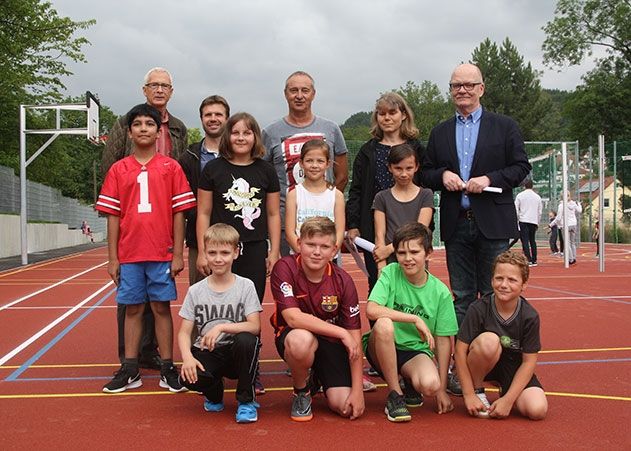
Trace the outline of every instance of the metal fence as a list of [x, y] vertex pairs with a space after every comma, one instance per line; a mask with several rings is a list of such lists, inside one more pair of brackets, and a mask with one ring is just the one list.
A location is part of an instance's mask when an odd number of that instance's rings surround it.
[[[27, 181], [27, 218], [29, 222], [45, 222], [66, 224], [71, 228], [79, 228], [83, 220], [87, 221], [93, 232], [106, 232], [106, 219], [100, 217], [92, 207], [81, 204], [77, 200], [63, 196], [59, 190], [31, 181]], [[0, 166], [0, 214], [20, 214], [20, 180], [11, 168]]]
[[[600, 226], [605, 233], [606, 242], [629, 242], [631, 238], [631, 213], [624, 214], [623, 210], [631, 208], [631, 161], [623, 157], [631, 155], [631, 141], [605, 143], [606, 166], [605, 171], [606, 181], [604, 199], [605, 217]], [[574, 199], [580, 199], [585, 209], [581, 222], [584, 239], [590, 239], [597, 220], [598, 178], [597, 150], [585, 146], [581, 147], [579, 142], [570, 142], [567, 147], [568, 165], [568, 187]], [[561, 142], [526, 142], [526, 152], [533, 167], [532, 176], [536, 191], [541, 195], [544, 206], [544, 211], [537, 237], [538, 240], [547, 241], [547, 218], [549, 210], [556, 210], [562, 195], [562, 181]], [[352, 164], [364, 141], [347, 140], [347, 145], [349, 152], [350, 179], [352, 180]], [[435, 219], [437, 225], [439, 220], [437, 211]], [[437, 207], [439, 198], [436, 194], [435, 199]], [[516, 189], [515, 196], [521, 189]]]

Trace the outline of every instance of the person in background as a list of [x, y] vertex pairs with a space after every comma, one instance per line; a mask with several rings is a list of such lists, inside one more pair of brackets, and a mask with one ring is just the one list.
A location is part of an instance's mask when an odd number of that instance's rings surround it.
[[[223, 127], [230, 114], [230, 108], [227, 102], [222, 96], [212, 95], [203, 100], [199, 108], [200, 117], [205, 136], [199, 143], [192, 143], [181, 156], [179, 160], [192, 190], [196, 196], [201, 172], [207, 164], [215, 160], [218, 156], [220, 139], [223, 131]], [[189, 286], [203, 279], [204, 275], [197, 270], [196, 265], [198, 250], [196, 234], [196, 228], [197, 208], [186, 211], [186, 244], [188, 252]]]
[[516, 195], [515, 202], [515, 206], [519, 223], [520, 237], [524, 254], [528, 259], [530, 266], [537, 266], [537, 252], [536, 235], [543, 208], [541, 197], [533, 190], [533, 183], [531, 179], [527, 179], [524, 184], [525, 189]]
[[304, 179], [300, 174], [300, 167], [298, 163], [300, 156], [300, 151], [303, 144], [313, 139], [322, 139], [328, 144], [330, 151], [329, 158], [333, 163], [326, 171], [326, 180], [343, 193], [348, 180], [348, 170], [347, 147], [342, 133], [338, 124], [314, 114], [311, 107], [316, 95], [315, 83], [311, 75], [303, 71], [296, 71], [286, 79], [284, 93], [288, 108], [288, 114], [284, 117], [269, 125], [263, 130], [262, 137], [266, 153], [263, 159], [271, 163], [275, 168], [280, 185], [280, 203], [282, 225], [281, 240], [281, 255], [288, 255], [290, 248], [284, 236], [285, 201], [287, 192]]

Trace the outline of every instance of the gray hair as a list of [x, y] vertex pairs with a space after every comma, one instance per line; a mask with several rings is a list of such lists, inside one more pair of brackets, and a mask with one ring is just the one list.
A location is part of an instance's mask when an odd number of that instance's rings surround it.
[[310, 79], [313, 91], [314, 89], [315, 91], [315, 83], [313, 77], [308, 73], [304, 71], [300, 70], [293, 72], [292, 74], [288, 76], [285, 83], [285, 88], [284, 88], [286, 91], [288, 84], [289, 80], [295, 76], [305, 76]]
[[166, 69], [162, 67], [153, 67], [145, 74], [144, 79], [144, 84], [147, 84], [149, 79], [150, 75], [155, 72], [162, 72], [167, 74], [170, 80], [170, 83], [173, 84], [173, 79], [169, 71]]

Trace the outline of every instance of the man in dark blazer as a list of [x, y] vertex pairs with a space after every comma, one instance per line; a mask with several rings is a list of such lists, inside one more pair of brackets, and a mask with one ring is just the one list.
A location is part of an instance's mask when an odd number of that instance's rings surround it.
[[[454, 117], [434, 127], [431, 132], [421, 168], [424, 186], [441, 192], [440, 207], [440, 222], [441, 240], [445, 242], [447, 263], [458, 323], [462, 321], [470, 304], [480, 296], [492, 292], [491, 281], [492, 264], [496, 256], [508, 248], [508, 240], [518, 236], [517, 219], [511, 191], [529, 174], [531, 167], [528, 161], [522, 136], [518, 126], [511, 118], [484, 110], [479, 102], [486, 88], [478, 66], [464, 63], [455, 69], [450, 79], [450, 91], [457, 110]], [[487, 187], [500, 188], [502, 193], [484, 191]]]

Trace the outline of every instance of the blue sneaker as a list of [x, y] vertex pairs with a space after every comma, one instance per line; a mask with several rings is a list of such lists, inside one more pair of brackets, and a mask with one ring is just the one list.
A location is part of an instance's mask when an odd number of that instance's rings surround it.
[[206, 399], [204, 402], [204, 410], [208, 412], [220, 412], [224, 410], [224, 406], [223, 402], [214, 403]]
[[247, 423], [256, 422], [258, 418], [257, 413], [257, 408], [261, 406], [257, 402], [253, 402], [243, 403], [239, 402], [237, 411], [236, 416], [236, 423]]

